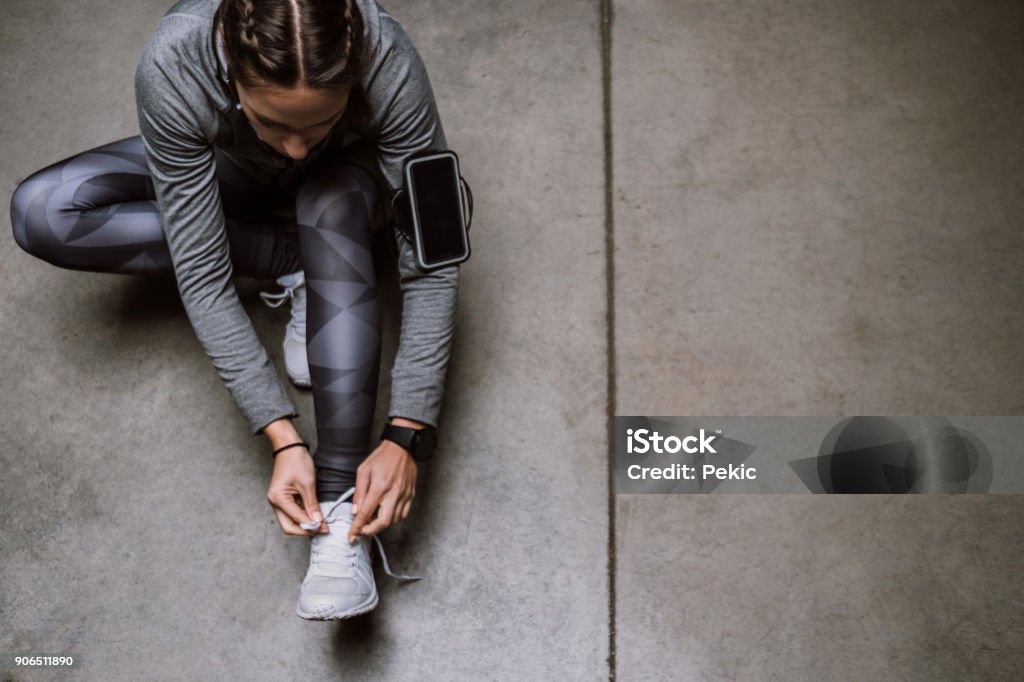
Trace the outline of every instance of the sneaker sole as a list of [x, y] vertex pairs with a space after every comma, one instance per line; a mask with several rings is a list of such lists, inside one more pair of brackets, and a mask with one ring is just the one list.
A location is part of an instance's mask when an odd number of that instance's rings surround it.
[[297, 379], [293, 377], [289, 377], [291, 381], [295, 386], [303, 388], [311, 388], [311, 380], [307, 379]]
[[363, 614], [373, 610], [378, 605], [379, 597], [375, 588], [374, 592], [367, 601], [341, 614], [334, 614], [327, 616], [322, 616], [305, 612], [297, 605], [296, 613], [300, 617], [308, 620], [327, 621], [340, 620]]

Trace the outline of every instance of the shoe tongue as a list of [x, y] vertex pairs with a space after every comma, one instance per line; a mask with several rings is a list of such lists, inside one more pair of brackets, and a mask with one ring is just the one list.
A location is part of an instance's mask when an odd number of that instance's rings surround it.
[[321, 504], [321, 512], [324, 516], [325, 520], [337, 522], [343, 522], [347, 524], [351, 522], [352, 516], [351, 512], [352, 504], [350, 501], [333, 501], [325, 504]]
[[[353, 555], [360, 550], [359, 544], [349, 545], [347, 537], [347, 527], [343, 530], [339, 528], [336, 530], [332, 527], [331, 533], [316, 536], [313, 540], [317, 547], [317, 559], [313, 574], [330, 577], [354, 577]], [[336, 537], [331, 537], [336, 533], [340, 534]]]
[[351, 509], [352, 505], [351, 499], [339, 499], [320, 504], [320, 508], [325, 520], [330, 527], [329, 533], [315, 536], [314, 540], [318, 545], [318, 559], [315, 573], [326, 577], [353, 577], [355, 573], [352, 564], [352, 554], [359, 551], [359, 544], [350, 545], [347, 538], [352, 519]]
[[291, 323], [299, 327], [298, 331], [305, 332], [306, 311], [307, 307], [306, 292], [306, 286], [301, 286], [293, 291], [293, 297], [291, 303]]
[[288, 288], [305, 284], [304, 271], [301, 270], [278, 277], [276, 281], [278, 285], [287, 288]]

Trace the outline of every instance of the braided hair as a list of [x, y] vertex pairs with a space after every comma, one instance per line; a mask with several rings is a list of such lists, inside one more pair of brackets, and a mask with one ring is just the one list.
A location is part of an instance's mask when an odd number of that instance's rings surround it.
[[315, 89], [347, 89], [359, 82], [365, 68], [363, 21], [355, 0], [222, 0], [214, 17], [212, 39], [219, 28], [223, 27], [224, 45], [229, 71], [233, 78], [248, 87], [267, 83], [284, 87], [306, 86]]

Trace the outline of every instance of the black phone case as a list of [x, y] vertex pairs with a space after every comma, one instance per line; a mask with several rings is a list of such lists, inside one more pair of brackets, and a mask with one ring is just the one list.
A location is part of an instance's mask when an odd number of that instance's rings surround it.
[[[425, 268], [418, 262], [417, 267], [423, 271], [430, 271], [459, 264], [469, 259], [472, 250], [469, 238], [469, 232], [471, 228], [473, 209], [473, 197], [469, 184], [461, 174], [461, 167], [456, 152], [449, 150], [431, 150], [412, 155], [407, 159], [403, 171], [403, 178], [407, 177], [406, 170], [410, 162], [422, 157], [431, 156], [442, 152], [449, 153], [455, 156], [461, 185], [465, 192], [465, 200], [464, 213], [467, 221], [465, 226], [467, 246], [467, 253], [466, 258], [459, 262]], [[392, 197], [392, 212], [396, 226], [399, 231], [414, 248], [418, 248], [414, 236], [411, 201], [407, 190], [403, 188], [396, 191]]]

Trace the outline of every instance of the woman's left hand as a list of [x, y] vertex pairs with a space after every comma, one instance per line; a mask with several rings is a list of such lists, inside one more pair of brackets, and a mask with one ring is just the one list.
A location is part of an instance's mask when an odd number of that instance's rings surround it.
[[348, 539], [351, 544], [360, 534], [374, 535], [392, 525], [407, 518], [415, 492], [417, 465], [408, 451], [392, 441], [384, 440], [363, 462], [357, 469], [356, 483], [352, 510], [355, 516], [350, 528]]

